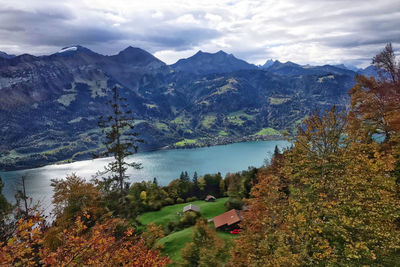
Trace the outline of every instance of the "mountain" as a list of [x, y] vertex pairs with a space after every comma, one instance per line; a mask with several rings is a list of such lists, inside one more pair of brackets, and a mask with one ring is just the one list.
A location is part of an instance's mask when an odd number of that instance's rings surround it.
[[267, 69], [274, 64], [274, 61], [271, 59], [270, 59], [266, 61], [264, 65], [261, 66], [261, 68]]
[[227, 54], [222, 50], [216, 53], [207, 53], [199, 51], [191, 57], [185, 59], [181, 59], [171, 66], [172, 69], [177, 72], [185, 72], [203, 75], [201, 74], [220, 73], [227, 73], [235, 71], [244, 70], [254, 69], [258, 68], [254, 65], [250, 64], [243, 60], [238, 59], [231, 54]]
[[276, 138], [277, 131], [287, 130], [292, 133], [298, 124], [315, 109], [327, 109], [333, 104], [344, 108], [348, 101], [347, 93], [354, 83], [355, 72], [328, 65], [322, 66], [303, 66], [290, 62], [283, 63], [276, 61], [266, 69], [258, 68], [222, 51], [214, 54], [199, 52], [193, 56], [169, 66], [141, 48], [129, 47], [115, 55], [109, 56], [102, 55], [81, 46], [75, 45], [66, 47], [51, 55], [38, 57], [26, 54], [9, 59], [0, 59], [0, 170], [9, 170], [39, 166], [55, 162], [86, 159], [99, 149], [102, 137], [97, 125], [98, 117], [108, 113], [105, 103], [113, 86], [118, 86], [122, 96], [127, 98], [136, 120], [136, 130], [146, 142], [140, 146], [140, 151], [171, 147], [181, 147], [222, 144], [237, 141]]
[[15, 57], [15, 55], [10, 55], [4, 52], [0, 51], [0, 58], [9, 59]]
[[371, 65], [363, 69], [359, 69], [358, 73], [365, 76], [370, 77], [378, 78], [379, 76], [378, 70], [375, 66]]

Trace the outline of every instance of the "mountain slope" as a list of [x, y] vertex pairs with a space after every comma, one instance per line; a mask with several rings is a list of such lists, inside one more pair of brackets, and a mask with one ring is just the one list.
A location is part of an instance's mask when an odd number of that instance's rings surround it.
[[98, 117], [108, 112], [104, 104], [113, 86], [119, 86], [121, 95], [127, 98], [134, 113], [137, 130], [146, 142], [140, 147], [140, 151], [168, 147], [211, 145], [246, 140], [273, 138], [262, 134], [285, 130], [293, 131], [303, 118], [315, 109], [329, 108], [333, 104], [344, 107], [348, 100], [347, 90], [354, 84], [354, 72], [327, 65], [306, 68], [294, 63], [281, 63], [277, 61], [265, 70], [256, 67], [223, 52], [212, 54], [200, 52], [190, 58], [169, 66], [145, 51], [131, 46], [114, 56], [105, 56], [80, 46], [65, 47], [58, 53], [48, 56], [37, 57], [25, 54], [11, 59], [0, 60], [0, 169], [13, 169], [33, 167], [59, 161], [86, 159], [100, 146], [102, 136], [97, 126]]
[[243, 60], [238, 59], [231, 54], [227, 54], [222, 50], [216, 53], [207, 53], [199, 51], [191, 57], [185, 59], [181, 59], [171, 66], [172, 69], [177, 72], [187, 72], [195, 74], [225, 73], [241, 70], [256, 69], [256, 66], [248, 63]]

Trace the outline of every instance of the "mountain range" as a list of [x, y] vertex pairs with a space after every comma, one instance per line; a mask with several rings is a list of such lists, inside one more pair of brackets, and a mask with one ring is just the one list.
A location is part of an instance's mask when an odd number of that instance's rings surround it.
[[64, 48], [54, 54], [43, 56], [24, 55], [15, 56], [0, 52], [0, 170], [10, 170], [40, 166], [55, 162], [65, 162], [90, 158], [92, 153], [101, 149], [102, 136], [97, 124], [98, 118], [108, 112], [105, 104], [113, 86], [118, 86], [121, 95], [127, 98], [136, 120], [136, 130], [146, 142], [139, 147], [141, 151], [164, 148], [212, 145], [247, 140], [279, 138], [283, 131], [294, 132], [297, 125], [315, 109], [322, 110], [334, 105], [344, 108], [348, 103], [348, 90], [354, 85], [354, 77], [358, 74], [377, 75], [373, 66], [363, 70], [351, 70], [343, 66], [302, 66], [292, 62], [267, 61], [263, 66], [255, 66], [222, 51], [215, 53], [198, 52], [193, 56], [168, 65], [141, 48], [129, 47], [115, 55], [107, 56], [96, 53], [84, 47], [76, 45]]

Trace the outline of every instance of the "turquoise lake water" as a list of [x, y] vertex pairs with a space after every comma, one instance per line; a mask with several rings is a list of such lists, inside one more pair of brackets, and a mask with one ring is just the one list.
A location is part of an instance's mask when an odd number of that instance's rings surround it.
[[[245, 142], [218, 146], [190, 149], [162, 150], [149, 152], [139, 153], [129, 158], [129, 159], [142, 164], [143, 168], [140, 170], [128, 170], [127, 174], [131, 177], [130, 181], [133, 182], [145, 180], [152, 180], [155, 176], [160, 184], [166, 185], [172, 180], [179, 177], [181, 171], [187, 171], [191, 177], [196, 170], [199, 176], [209, 173], [215, 173], [220, 172], [224, 177], [226, 173], [244, 170], [251, 166], [258, 167], [264, 164], [264, 161], [270, 159], [276, 145], [280, 148], [285, 148], [290, 144], [286, 141], [280, 140], [269, 141]], [[89, 179], [98, 171], [103, 169], [106, 164], [112, 160], [109, 158], [82, 161], [61, 165], [50, 165], [39, 168], [7, 172], [0, 172], [0, 176], [5, 184], [3, 193], [9, 201], [14, 202], [14, 193], [18, 188], [21, 175], [26, 176], [26, 180], [27, 195], [32, 197], [33, 201], [40, 201], [44, 209], [50, 209], [51, 205], [52, 189], [50, 185], [51, 179], [61, 179], [72, 173], [84, 178]]]

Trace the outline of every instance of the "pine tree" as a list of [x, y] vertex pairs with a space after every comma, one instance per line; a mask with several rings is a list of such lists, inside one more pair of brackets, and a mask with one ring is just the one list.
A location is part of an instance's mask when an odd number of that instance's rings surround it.
[[138, 138], [138, 133], [134, 132], [134, 120], [132, 116], [132, 112], [126, 102], [127, 98], [120, 97], [116, 85], [112, 90], [112, 98], [106, 103], [112, 110], [111, 115], [104, 117], [100, 117], [98, 124], [106, 138], [104, 143], [106, 150], [104, 154], [110, 156], [111, 154], [114, 158], [114, 161], [110, 162], [100, 174], [103, 175], [108, 174], [109, 176], [103, 180], [103, 183], [112, 190], [118, 190], [122, 197], [125, 195], [126, 180], [128, 177], [126, 174], [126, 170], [130, 167], [137, 169], [141, 169], [141, 164], [134, 162], [127, 162], [125, 158], [137, 152], [138, 148], [138, 143], [142, 143], [144, 141]]

